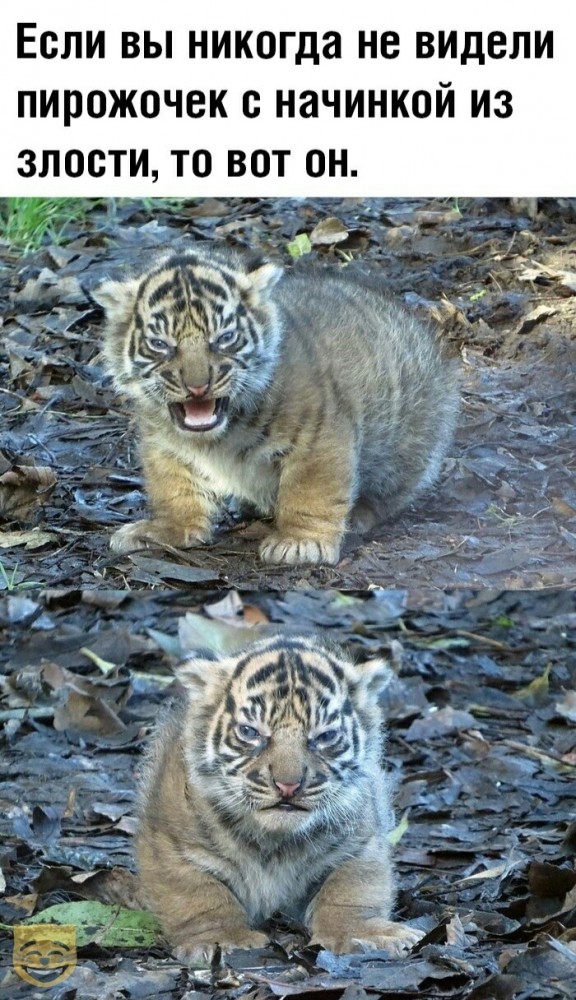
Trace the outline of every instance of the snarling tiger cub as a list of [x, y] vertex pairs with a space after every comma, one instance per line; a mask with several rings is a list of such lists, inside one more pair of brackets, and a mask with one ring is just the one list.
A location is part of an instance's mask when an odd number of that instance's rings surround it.
[[350, 524], [363, 531], [400, 510], [436, 479], [454, 429], [458, 403], [457, 373], [428, 329], [386, 296], [380, 280], [345, 268], [283, 272], [279, 266], [248, 253], [198, 245], [182, 252], [168, 252], [142, 275], [126, 281], [106, 281], [92, 295], [105, 310], [108, 321], [103, 344], [107, 367], [117, 387], [133, 400], [152, 518], [123, 526], [112, 535], [112, 548], [122, 552], [155, 543], [187, 547], [210, 539], [212, 522], [225, 497], [248, 501], [264, 515], [274, 515], [274, 527], [259, 549], [262, 560], [272, 563], [337, 563], [345, 530]]
[[168, 939], [181, 961], [204, 961], [217, 942], [224, 950], [264, 946], [267, 938], [260, 925], [277, 911], [306, 925], [312, 940], [338, 953], [367, 948], [384, 948], [396, 954], [410, 948], [421, 936], [419, 931], [390, 919], [395, 883], [387, 835], [393, 824], [389, 784], [380, 764], [383, 742], [378, 694], [389, 681], [390, 669], [382, 660], [353, 665], [339, 648], [313, 638], [280, 636], [258, 642], [236, 657], [219, 661], [192, 659], [177, 671], [188, 695], [161, 723], [149, 756], [143, 780], [137, 850], [142, 898], [161, 921]]

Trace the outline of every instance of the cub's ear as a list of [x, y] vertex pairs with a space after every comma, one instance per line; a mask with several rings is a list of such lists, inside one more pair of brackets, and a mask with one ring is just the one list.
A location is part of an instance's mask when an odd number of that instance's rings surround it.
[[380, 694], [388, 685], [395, 675], [387, 661], [383, 659], [373, 659], [354, 666], [357, 697], [363, 703], [376, 703]]
[[230, 676], [236, 664], [236, 659], [212, 659], [205, 657], [194, 657], [183, 662], [175, 667], [175, 674], [178, 680], [189, 690], [202, 694], [214, 687], [224, 683]]
[[108, 280], [89, 290], [89, 295], [93, 301], [104, 309], [107, 318], [114, 318], [127, 315], [133, 308], [137, 295], [140, 283], [136, 278], [124, 281]]
[[283, 271], [281, 267], [272, 262], [260, 260], [249, 269], [247, 274], [248, 282], [248, 291], [261, 299], [267, 297], [282, 275]]

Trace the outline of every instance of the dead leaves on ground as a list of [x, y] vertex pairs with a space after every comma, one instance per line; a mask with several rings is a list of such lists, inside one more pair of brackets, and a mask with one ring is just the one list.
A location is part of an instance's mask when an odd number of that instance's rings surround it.
[[[6, 648], [1, 715], [6, 743], [0, 861], [7, 891], [0, 898], [0, 920], [7, 925], [69, 901], [141, 907], [132, 867], [131, 841], [135, 830], [135, 787], [144, 741], [166, 697], [181, 697], [172, 669], [180, 657], [208, 647], [216, 653], [238, 648], [266, 630], [318, 628], [349, 644], [356, 656], [394, 655], [397, 672], [383, 698], [390, 731], [387, 759], [397, 781], [398, 829], [395, 849], [400, 876], [399, 914], [420, 926], [427, 936], [410, 957], [395, 962], [381, 953], [339, 957], [308, 947], [296, 930], [272, 924], [273, 950], [233, 954], [202, 970], [184, 970], [168, 956], [158, 936], [151, 950], [126, 951], [122, 942], [102, 953], [98, 925], [66, 987], [79, 991], [118, 988], [136, 999], [136, 982], [153, 993], [160, 981], [166, 996], [181, 996], [183, 989], [229, 1000], [245, 996], [260, 1000], [291, 994], [390, 1000], [427, 994], [458, 999], [531, 996], [552, 1000], [573, 996], [576, 918], [576, 846], [566, 824], [573, 810], [576, 769], [573, 706], [576, 695], [576, 675], [569, 624], [576, 622], [575, 595], [446, 595], [443, 611], [410, 610], [397, 591], [360, 596], [335, 592], [295, 592], [279, 596], [207, 593], [201, 603], [176, 605], [169, 594], [127, 595], [59, 591], [41, 599], [5, 597], [4, 617], [14, 637]], [[18, 983], [10, 980], [14, 1000], [19, 1000]]]
[[[169, 587], [178, 592], [213, 584], [283, 591], [301, 586], [362, 590], [374, 585], [412, 589], [487, 586], [514, 588], [569, 585], [575, 582], [576, 517], [572, 485], [574, 421], [570, 369], [574, 361], [576, 316], [571, 274], [576, 232], [569, 202], [539, 202], [535, 217], [512, 214], [509, 202], [367, 199], [247, 200], [239, 198], [198, 200], [179, 206], [118, 202], [114, 220], [95, 202], [89, 221], [66, 246], [47, 247], [25, 260], [8, 259], [0, 285], [3, 310], [0, 409], [10, 450], [7, 467], [0, 466], [0, 507], [9, 519], [2, 534], [2, 561], [10, 584], [34, 581], [47, 588]], [[118, 557], [109, 553], [110, 530], [143, 514], [145, 503], [133, 432], [119, 399], [102, 373], [98, 352], [102, 317], [90, 300], [90, 288], [106, 276], [141, 268], [163, 244], [184, 247], [190, 239], [244, 241], [290, 266], [291, 242], [307, 252], [299, 267], [315, 264], [373, 269], [383, 274], [390, 292], [440, 327], [440, 334], [464, 359], [464, 406], [459, 434], [439, 488], [392, 524], [384, 524], [369, 540], [350, 535], [339, 567], [262, 567], [257, 558], [253, 526], [233, 511], [223, 519], [215, 544], [184, 553], [165, 551]]]

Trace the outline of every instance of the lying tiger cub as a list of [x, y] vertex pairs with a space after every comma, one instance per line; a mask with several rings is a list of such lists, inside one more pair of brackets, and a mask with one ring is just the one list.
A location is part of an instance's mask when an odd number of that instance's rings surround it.
[[457, 372], [427, 328], [386, 296], [380, 280], [346, 268], [284, 272], [276, 265], [248, 253], [200, 245], [181, 252], [169, 252], [139, 278], [102, 283], [92, 294], [108, 317], [103, 347], [107, 366], [117, 388], [128, 395], [134, 404], [151, 518], [123, 526], [112, 536], [112, 549], [125, 551], [155, 543], [186, 547], [210, 540], [212, 522], [225, 497], [248, 501], [276, 523], [259, 548], [266, 563], [337, 563], [347, 526], [363, 530], [399, 511], [436, 479], [452, 436], [458, 408]]
[[216, 942], [225, 950], [265, 946], [268, 936], [259, 928], [276, 910], [305, 924], [313, 941], [335, 952], [382, 948], [398, 955], [420, 939], [421, 932], [390, 919], [396, 883], [387, 836], [393, 824], [389, 784], [380, 764], [383, 742], [378, 695], [391, 674], [383, 660], [352, 665], [339, 647], [308, 638], [274, 638], [260, 641], [236, 657], [219, 661], [192, 659], [177, 671], [188, 695], [163, 719], [149, 755], [143, 781], [137, 851], [143, 900], [159, 918], [179, 960], [193, 963], [206, 961]]

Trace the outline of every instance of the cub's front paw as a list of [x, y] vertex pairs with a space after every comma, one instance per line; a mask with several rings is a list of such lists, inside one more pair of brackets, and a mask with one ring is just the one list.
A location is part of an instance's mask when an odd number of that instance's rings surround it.
[[224, 928], [221, 933], [217, 935], [215, 940], [206, 941], [201, 938], [192, 939], [189, 944], [179, 946], [174, 949], [174, 954], [178, 961], [193, 966], [205, 966], [210, 964], [217, 944], [221, 948], [223, 953], [227, 953], [236, 949], [249, 949], [264, 948], [268, 943], [268, 937], [263, 933], [247, 929], [242, 933], [234, 931], [228, 934]]
[[374, 920], [359, 924], [351, 928], [343, 928], [335, 934], [318, 932], [313, 934], [312, 943], [319, 943], [325, 948], [337, 954], [374, 950], [385, 950], [393, 957], [398, 957], [410, 951], [424, 935], [424, 932], [401, 923], [389, 921], [378, 921]]
[[126, 552], [145, 548], [156, 545], [162, 546], [166, 545], [177, 548], [186, 548], [201, 544], [209, 540], [210, 534], [209, 530], [196, 529], [167, 523], [159, 520], [141, 520], [134, 523], [125, 525], [114, 532], [110, 540], [110, 548], [116, 552]]
[[340, 540], [330, 541], [308, 537], [300, 538], [279, 534], [271, 534], [261, 543], [259, 551], [262, 561], [271, 564], [287, 564], [291, 565], [306, 564], [319, 564], [334, 565], [338, 562], [340, 554]]

